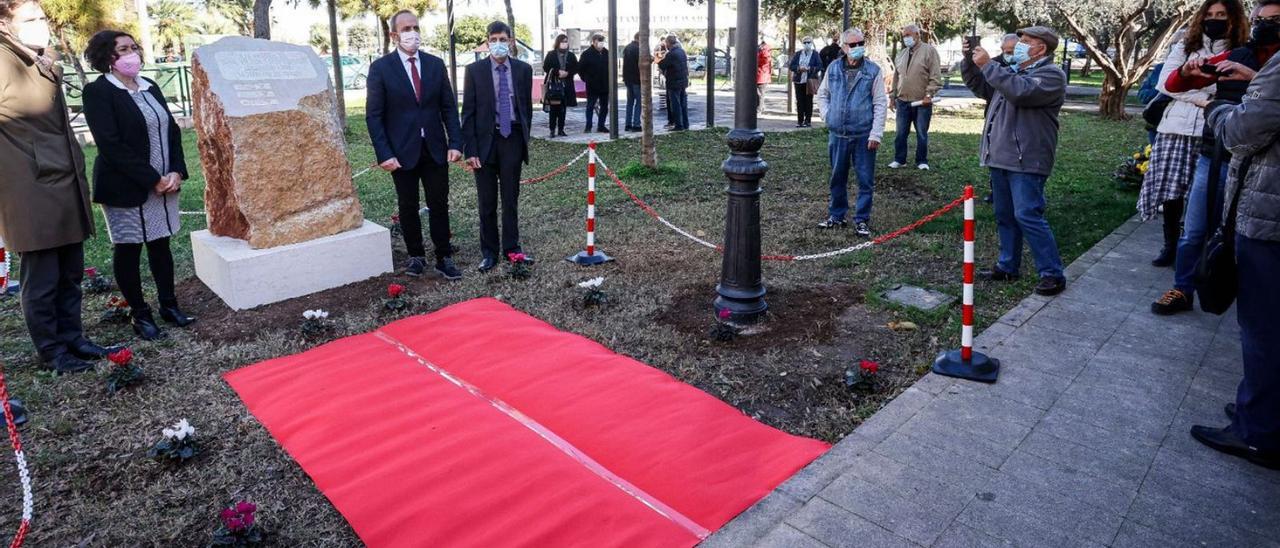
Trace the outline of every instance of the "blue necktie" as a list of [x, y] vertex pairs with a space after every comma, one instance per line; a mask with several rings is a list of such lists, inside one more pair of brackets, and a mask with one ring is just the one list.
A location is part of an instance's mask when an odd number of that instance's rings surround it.
[[512, 119], [512, 106], [510, 94], [510, 87], [506, 75], [508, 67], [505, 63], [499, 65], [498, 113], [499, 129], [500, 135], [504, 137], [509, 137], [511, 133]]

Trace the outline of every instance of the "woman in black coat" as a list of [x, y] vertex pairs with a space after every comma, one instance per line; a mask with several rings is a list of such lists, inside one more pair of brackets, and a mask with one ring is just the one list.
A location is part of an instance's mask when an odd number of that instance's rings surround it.
[[140, 266], [142, 248], [146, 247], [160, 305], [160, 318], [178, 327], [184, 327], [195, 321], [179, 308], [175, 292], [174, 269], [169, 239], [180, 231], [178, 191], [188, 175], [183, 153], [181, 132], [170, 113], [162, 92], [156, 83], [138, 75], [141, 68], [140, 48], [130, 34], [108, 30], [93, 35], [84, 53], [91, 66], [104, 75], [85, 87], [83, 98], [85, 118], [99, 151], [93, 170], [93, 201], [101, 204], [114, 250], [113, 259], [114, 274], [123, 296], [131, 308], [134, 330], [144, 340], [154, 340], [165, 335], [157, 325], [142, 292]]
[[[564, 127], [567, 107], [577, 105], [574, 77], [578, 69], [578, 61], [574, 53], [570, 52], [567, 34], [561, 34], [556, 38], [552, 51], [548, 52], [543, 63], [544, 78], [543, 95], [543, 104], [550, 114], [549, 119], [550, 137], [565, 136]], [[548, 96], [548, 91], [556, 84], [562, 92], [555, 96]]]

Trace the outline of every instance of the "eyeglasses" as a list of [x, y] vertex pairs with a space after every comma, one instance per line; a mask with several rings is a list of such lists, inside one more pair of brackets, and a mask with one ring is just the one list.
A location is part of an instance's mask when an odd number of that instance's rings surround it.
[[859, 42], [854, 42], [846, 43], [847, 46], [851, 48], [863, 46], [865, 45], [865, 41], [857, 41]]
[[1254, 18], [1254, 22], [1269, 22], [1275, 24], [1280, 24], [1280, 15], [1274, 15], [1272, 16], [1262, 17], [1258, 17]]

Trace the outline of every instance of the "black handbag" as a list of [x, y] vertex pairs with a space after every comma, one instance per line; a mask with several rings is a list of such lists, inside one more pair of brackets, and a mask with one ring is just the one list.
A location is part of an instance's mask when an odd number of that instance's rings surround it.
[[1162, 120], [1166, 110], [1173, 100], [1170, 96], [1163, 94], [1158, 94], [1155, 98], [1150, 101], [1145, 107], [1142, 114], [1144, 121], [1149, 125], [1153, 127], [1158, 127]]
[[564, 82], [557, 78], [548, 80], [544, 94], [544, 98], [543, 102], [545, 105], [556, 106], [563, 104], [564, 98]]
[[[1214, 234], [1205, 245], [1195, 273], [1195, 280], [1201, 308], [1204, 312], [1220, 315], [1228, 311], [1236, 299], [1238, 292], [1238, 268], [1235, 249], [1237, 212], [1240, 195], [1254, 158], [1270, 148], [1274, 141], [1241, 161], [1237, 169], [1237, 182], [1228, 211]], [[1209, 192], [1208, 197], [1212, 208], [1214, 192]], [[1211, 179], [1216, 177], [1217, 169], [1210, 173]]]

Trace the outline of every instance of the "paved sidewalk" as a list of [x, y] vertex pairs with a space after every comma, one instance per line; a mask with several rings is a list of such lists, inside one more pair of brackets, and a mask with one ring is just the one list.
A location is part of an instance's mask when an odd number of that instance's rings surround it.
[[1240, 373], [1240, 351], [1234, 311], [1222, 317], [1196, 312], [1161, 319], [1147, 308], [1170, 284], [1172, 271], [1148, 266], [1160, 242], [1160, 224], [1129, 221], [1069, 267], [1069, 290], [1056, 298], [1029, 297], [976, 339], [979, 347], [1003, 362], [999, 382], [991, 386], [927, 374], [824, 455], [706, 541], [703, 546], [1153, 546], [1280, 546], [1280, 474], [1204, 448], [1187, 434], [1191, 424], [1226, 425], [1222, 405], [1233, 400]]

